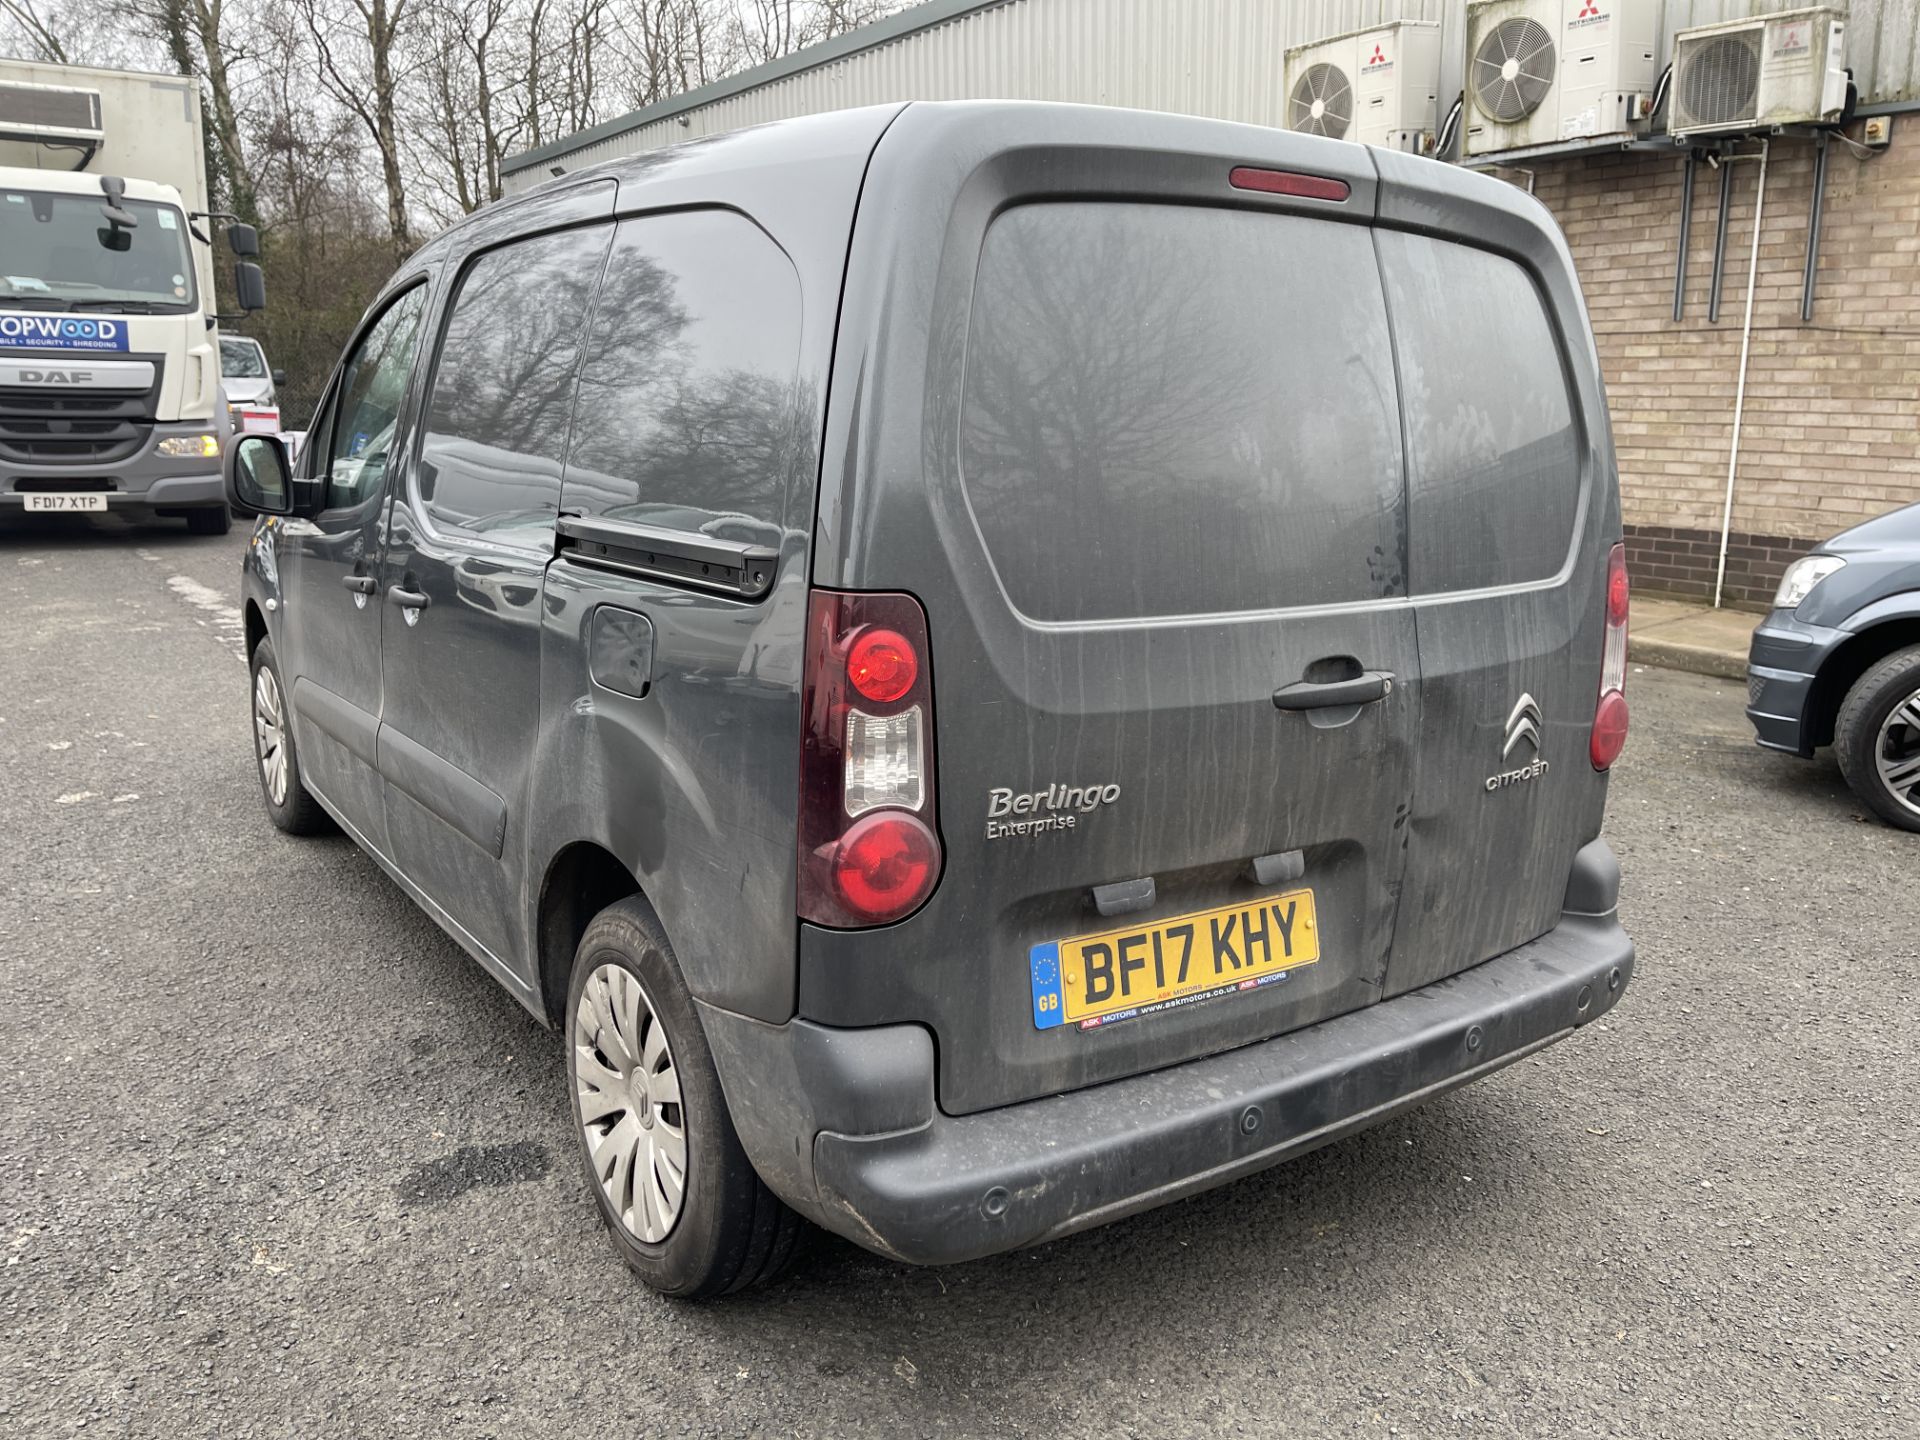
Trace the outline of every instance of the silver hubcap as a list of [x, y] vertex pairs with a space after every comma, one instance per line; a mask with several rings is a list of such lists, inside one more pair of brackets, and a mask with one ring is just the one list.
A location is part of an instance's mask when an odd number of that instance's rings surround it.
[[285, 741], [283, 709], [276, 681], [270, 668], [263, 666], [256, 673], [253, 708], [258, 758], [267, 791], [274, 805], [283, 805], [287, 797], [289, 776]]
[[657, 1243], [668, 1237], [681, 1211], [686, 1188], [687, 1148], [679, 1080], [667, 1034], [638, 979], [623, 967], [607, 963], [590, 974], [572, 1024], [574, 1074], [580, 1122], [593, 1173], [624, 1228], [642, 1242]]
[[1878, 775], [1890, 795], [1905, 808], [1920, 815], [1920, 691], [1916, 691], [1893, 709], [1881, 729], [1875, 753]]

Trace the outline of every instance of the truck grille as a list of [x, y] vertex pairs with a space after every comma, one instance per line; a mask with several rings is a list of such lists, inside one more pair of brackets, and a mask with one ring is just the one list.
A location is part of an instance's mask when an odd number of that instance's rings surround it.
[[0, 461], [24, 465], [113, 464], [140, 452], [151, 434], [154, 394], [49, 393], [44, 389], [0, 388]]

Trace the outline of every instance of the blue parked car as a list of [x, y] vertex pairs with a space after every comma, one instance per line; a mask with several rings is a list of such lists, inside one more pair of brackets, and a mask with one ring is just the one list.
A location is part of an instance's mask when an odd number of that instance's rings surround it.
[[1810, 757], [1818, 747], [1831, 745], [1851, 787], [1882, 819], [1907, 830], [1920, 831], [1920, 503], [1874, 519], [1834, 537], [1787, 569], [1775, 599], [1775, 608], [1755, 630], [1750, 649], [1748, 714], [1761, 745]]

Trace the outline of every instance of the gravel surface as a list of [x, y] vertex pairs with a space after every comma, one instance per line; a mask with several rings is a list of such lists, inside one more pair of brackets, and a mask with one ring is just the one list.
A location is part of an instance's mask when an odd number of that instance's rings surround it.
[[0, 529], [0, 967], [9, 997], [0, 1007], [0, 1433], [199, 1436], [734, 1435], [1354, 1435], [1909, 1436], [1920, 1434], [1920, 1233], [1914, 1087], [1919, 839], [1867, 821], [1827, 758], [1805, 765], [1752, 746], [1737, 683], [1636, 670], [1634, 736], [1616, 779], [1609, 833], [1627, 868], [1626, 916], [1642, 958], [1618, 1011], [1562, 1045], [1375, 1130], [1207, 1196], [1037, 1250], [942, 1271], [901, 1268], [829, 1238], [776, 1286], [699, 1308], [661, 1301], [629, 1279], [604, 1240], [570, 1144], [560, 1047], [345, 840], [292, 841], [268, 826], [252, 775], [236, 600], [244, 535], [195, 540], [178, 524], [78, 523]]

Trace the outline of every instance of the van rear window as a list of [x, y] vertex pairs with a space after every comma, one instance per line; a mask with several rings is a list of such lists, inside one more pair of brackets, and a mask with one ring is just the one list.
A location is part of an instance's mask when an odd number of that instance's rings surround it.
[[1380, 280], [1368, 230], [1356, 225], [1251, 211], [1078, 201], [1017, 206], [995, 220], [985, 238], [975, 283], [962, 401], [960, 449], [964, 488], [990, 557], [1013, 605], [1032, 619], [1063, 622], [1229, 612], [1405, 595], [1402, 456], [1392, 354]]
[[1413, 594], [1426, 594], [1542, 580], [1556, 573], [1568, 555], [1580, 492], [1582, 438], [1576, 426], [1562, 356], [1538, 289], [1525, 271], [1509, 259], [1465, 245], [1382, 230], [1377, 236], [1397, 343], [1408, 445], [1410, 576]]

